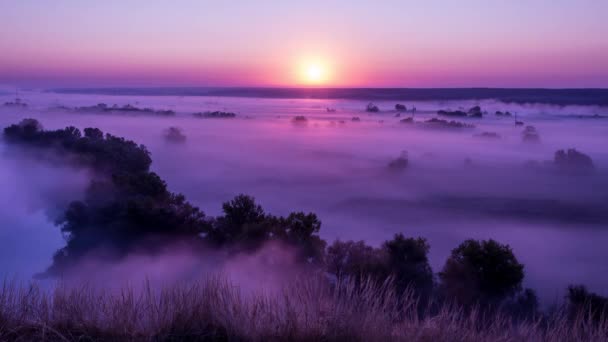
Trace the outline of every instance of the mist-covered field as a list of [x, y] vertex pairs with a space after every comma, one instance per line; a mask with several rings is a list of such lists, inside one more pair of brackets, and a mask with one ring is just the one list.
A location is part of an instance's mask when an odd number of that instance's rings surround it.
[[[509, 245], [525, 267], [525, 286], [536, 289], [544, 304], [561, 300], [568, 284], [583, 284], [599, 294], [608, 295], [608, 164], [608, 108], [591, 106], [559, 106], [535, 104], [510, 104], [494, 101], [430, 101], [420, 102], [374, 101], [380, 112], [366, 112], [367, 100], [273, 99], [189, 96], [118, 96], [29, 91], [20, 93], [28, 107], [0, 106], [0, 126], [5, 127], [27, 118], [35, 118], [47, 129], [97, 127], [104, 131], [145, 145], [152, 152], [152, 170], [166, 180], [170, 191], [180, 193], [211, 216], [221, 214], [221, 204], [241, 193], [254, 196], [267, 212], [283, 216], [295, 210], [316, 213], [322, 222], [320, 236], [326, 240], [363, 240], [375, 247], [397, 233], [427, 239], [431, 247], [429, 257], [432, 268], [438, 272], [453, 248], [466, 239], [493, 239]], [[53, 253], [65, 243], [53, 219], [71, 201], [83, 197], [91, 172], [57, 162], [52, 156], [34, 158], [17, 148], [0, 143], [0, 225], [0, 275], [28, 279], [50, 265]], [[593, 159], [593, 169], [562, 168], [553, 158], [557, 150], [575, 149]], [[175, 111], [171, 116], [134, 112], [95, 112], [74, 109], [100, 103]], [[482, 118], [438, 116], [437, 110], [467, 110], [478, 104], [484, 113]], [[183, 260], [173, 255], [174, 259], [155, 260], [152, 267], [137, 267], [137, 272], [156, 272], [155, 264], [170, 270]], [[194, 117], [192, 113], [221, 111], [237, 113], [235, 118]], [[178, 143], [166, 138], [168, 127], [178, 127], [186, 139]], [[468, 128], [424, 122], [434, 118], [474, 125]], [[0, 95], [0, 103], [13, 101], [13, 94]], [[396, 102], [406, 105], [406, 111], [394, 110]], [[511, 116], [495, 114], [509, 112]]]

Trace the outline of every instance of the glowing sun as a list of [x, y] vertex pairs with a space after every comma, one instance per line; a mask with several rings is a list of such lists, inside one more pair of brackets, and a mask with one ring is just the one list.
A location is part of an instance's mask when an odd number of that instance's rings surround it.
[[326, 65], [318, 62], [308, 63], [304, 63], [300, 68], [300, 82], [305, 84], [312, 85], [319, 85], [327, 83], [328, 79], [328, 71]]

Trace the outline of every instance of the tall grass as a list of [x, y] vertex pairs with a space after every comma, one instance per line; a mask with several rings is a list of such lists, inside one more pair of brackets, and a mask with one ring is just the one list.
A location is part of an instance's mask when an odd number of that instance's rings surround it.
[[100, 289], [96, 286], [59, 284], [50, 289], [43, 288], [35, 284], [22, 285], [12, 282], [5, 282], [0, 290], [0, 341], [48, 340], [53, 341], [113, 340], [141, 341], [156, 340], [245, 340], [266, 341], [270, 340], [421, 341], [604, 341], [608, 339], [608, 325], [606, 320], [593, 321], [588, 313], [582, 312], [574, 317], [559, 310], [545, 317], [521, 322], [499, 315], [484, 316], [477, 310], [468, 311], [452, 306], [444, 306], [421, 314], [414, 296], [408, 295], [398, 299], [389, 284], [376, 285], [369, 281], [359, 286], [347, 281], [332, 285], [321, 279], [307, 279], [294, 282], [280, 291], [266, 292], [259, 290], [245, 291], [219, 276], [197, 282], [157, 288], [148, 283], [135, 287], [126, 286], [119, 289]]

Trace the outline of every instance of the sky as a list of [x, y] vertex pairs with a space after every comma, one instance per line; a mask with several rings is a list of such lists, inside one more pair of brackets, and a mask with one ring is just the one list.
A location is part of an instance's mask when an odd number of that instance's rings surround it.
[[314, 86], [347, 87], [544, 87], [552, 88], [608, 87], [608, 0], [529, 0], [323, 1], [215, 1], [193, 0], [160, 1], [130, 0], [81, 1], [77, 0], [0, 0], [0, 84], [33, 87], [158, 86]]

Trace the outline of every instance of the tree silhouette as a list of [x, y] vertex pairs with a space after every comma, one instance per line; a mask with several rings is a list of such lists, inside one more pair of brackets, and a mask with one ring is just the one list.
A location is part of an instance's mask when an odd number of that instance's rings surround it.
[[453, 250], [439, 275], [441, 282], [441, 290], [447, 298], [466, 305], [477, 304], [495, 304], [515, 294], [521, 289], [521, 285], [524, 275], [523, 266], [516, 258], [508, 245], [503, 245], [491, 239], [486, 241], [466, 240]]

